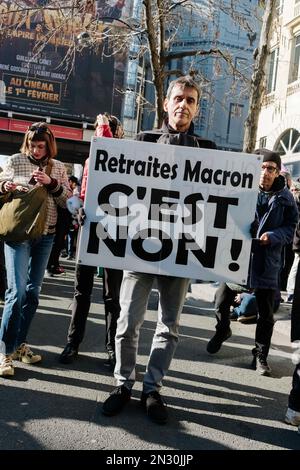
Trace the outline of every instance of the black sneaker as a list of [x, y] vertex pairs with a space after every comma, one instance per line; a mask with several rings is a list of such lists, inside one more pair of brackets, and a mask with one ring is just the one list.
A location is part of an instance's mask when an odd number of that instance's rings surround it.
[[161, 396], [158, 391], [153, 391], [146, 394], [143, 392], [141, 396], [141, 404], [145, 409], [149, 418], [154, 422], [158, 424], [165, 424], [168, 418], [167, 407]]
[[217, 330], [215, 334], [209, 342], [208, 341], [207, 347], [207, 351], [211, 354], [217, 353], [220, 349], [222, 345], [222, 343], [232, 336], [232, 332], [229, 326], [228, 329], [221, 329]]
[[117, 414], [121, 412], [126, 403], [131, 399], [131, 390], [123, 385], [119, 386], [112, 391], [109, 396], [104, 402], [102, 408], [102, 413], [107, 416], [112, 416]]
[[74, 347], [71, 343], [67, 343], [63, 351], [59, 357], [59, 362], [65, 364], [70, 364], [74, 362], [74, 361], [78, 355], [78, 348]]
[[260, 375], [265, 376], [270, 376], [271, 374], [271, 369], [267, 362], [267, 358], [261, 353], [258, 353], [254, 355], [253, 360], [251, 365], [254, 370]]

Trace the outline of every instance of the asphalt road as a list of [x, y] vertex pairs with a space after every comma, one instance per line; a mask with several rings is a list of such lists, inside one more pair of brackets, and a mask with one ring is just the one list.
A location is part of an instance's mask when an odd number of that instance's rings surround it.
[[213, 286], [206, 284], [200, 285], [200, 294], [189, 294], [181, 319], [181, 339], [162, 392], [168, 404], [170, 419], [167, 425], [159, 426], [149, 421], [140, 406], [141, 381], [156, 323], [156, 311], [151, 309], [156, 300], [154, 294], [141, 332], [139, 353], [137, 363], [137, 382], [134, 388], [133, 398], [120, 415], [111, 418], [101, 415], [101, 405], [114, 384], [112, 374], [107, 365], [104, 349], [104, 310], [101, 298], [101, 281], [96, 279], [92, 304], [85, 336], [77, 361], [72, 365], [61, 365], [58, 361], [58, 356], [65, 344], [70, 315], [69, 308], [73, 293], [73, 262], [64, 262], [67, 269], [65, 276], [45, 279], [41, 295], [39, 308], [31, 329], [29, 341], [34, 351], [41, 353], [44, 361], [38, 365], [17, 364], [14, 378], [0, 378], [0, 450], [149, 450], [153, 451], [182, 450], [277, 450], [300, 449], [300, 436], [295, 428], [287, 425], [283, 422], [293, 369], [287, 336], [276, 331], [269, 359], [273, 372], [272, 377], [260, 377], [250, 367], [255, 325], [232, 324], [233, 334], [216, 356], [207, 354], [206, 345], [212, 334], [215, 324], [212, 303]]

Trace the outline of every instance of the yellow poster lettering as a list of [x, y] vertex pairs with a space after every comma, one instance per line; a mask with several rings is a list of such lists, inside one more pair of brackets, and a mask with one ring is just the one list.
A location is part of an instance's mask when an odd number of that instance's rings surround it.
[[12, 77], [10, 81], [10, 85], [17, 86], [21, 86], [22, 84], [22, 79], [20, 78]]

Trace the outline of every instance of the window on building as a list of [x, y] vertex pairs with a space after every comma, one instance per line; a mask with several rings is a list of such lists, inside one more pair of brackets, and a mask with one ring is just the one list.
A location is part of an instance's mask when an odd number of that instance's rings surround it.
[[267, 136], [264, 136], [260, 138], [259, 141], [259, 148], [266, 148], [267, 138]]
[[298, 80], [300, 71], [299, 63], [300, 57], [300, 35], [297, 35], [292, 41], [291, 60], [290, 64], [289, 83], [293, 82], [297, 80]]
[[300, 152], [300, 132], [297, 130], [292, 128], [285, 131], [278, 140], [274, 150], [278, 152], [282, 155], [289, 155]]
[[226, 143], [236, 143], [240, 141], [240, 137], [243, 133], [243, 110], [244, 106], [240, 104], [234, 103], [230, 103], [230, 107], [229, 111], [227, 127], [227, 132]]
[[208, 110], [209, 102], [207, 98], [206, 97], [202, 97], [200, 101], [200, 112], [197, 119], [197, 128], [198, 126], [200, 132], [203, 133], [205, 132], [207, 126], [208, 114]]
[[275, 91], [276, 87], [277, 77], [278, 65], [278, 61], [279, 49], [277, 48], [271, 52], [268, 59], [267, 70], [267, 93], [271, 93], [271, 92]]
[[283, 11], [283, 8], [284, 0], [276, 0], [276, 10], [278, 15], [281, 15]]

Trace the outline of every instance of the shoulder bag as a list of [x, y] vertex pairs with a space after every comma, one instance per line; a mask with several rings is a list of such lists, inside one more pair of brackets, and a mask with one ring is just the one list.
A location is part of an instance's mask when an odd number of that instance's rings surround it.
[[[0, 210], [0, 238], [5, 241], [18, 242], [22, 242], [29, 239], [34, 239], [40, 237], [43, 233], [45, 227], [47, 211], [47, 205], [48, 191], [44, 185], [36, 185], [35, 187], [25, 192], [19, 191], [9, 192], [0, 196], [3, 204]], [[45, 172], [50, 176], [52, 164], [48, 163]]]

